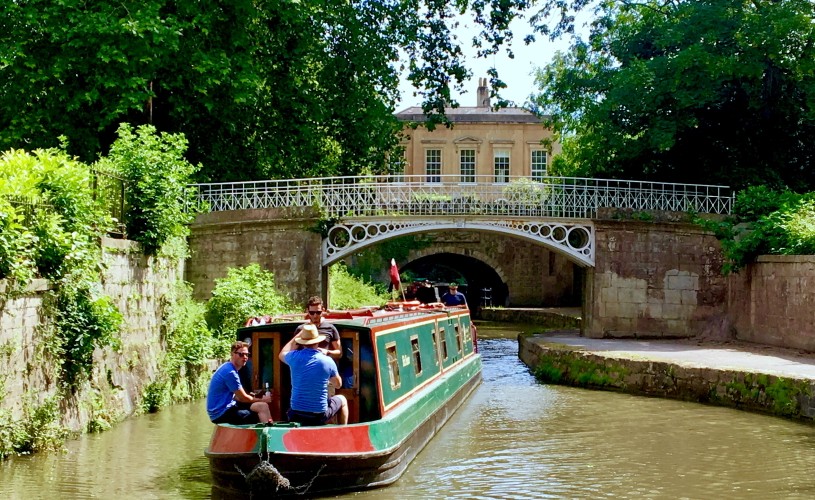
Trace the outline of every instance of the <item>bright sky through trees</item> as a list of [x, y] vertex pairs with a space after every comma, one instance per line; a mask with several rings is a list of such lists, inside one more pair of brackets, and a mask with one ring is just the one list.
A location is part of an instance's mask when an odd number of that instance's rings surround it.
[[[453, 96], [461, 106], [474, 106], [476, 102], [476, 89], [479, 78], [488, 77], [487, 71], [492, 67], [497, 68], [500, 77], [508, 86], [500, 93], [503, 98], [514, 102], [516, 106], [521, 106], [527, 101], [530, 94], [537, 91], [534, 85], [534, 69], [548, 64], [557, 50], [564, 51], [568, 49], [568, 40], [559, 40], [552, 42], [538, 34], [534, 43], [526, 45], [523, 38], [532, 32], [527, 19], [516, 19], [511, 25], [514, 36], [512, 42], [514, 59], [510, 59], [504, 51], [496, 55], [492, 55], [486, 58], [476, 58], [476, 49], [472, 47], [471, 39], [478, 34], [473, 22], [464, 16], [459, 27], [456, 31], [472, 72], [472, 79], [465, 84], [464, 93], [453, 91]], [[400, 86], [401, 102], [396, 111], [421, 104], [421, 97], [413, 95], [413, 88], [403, 75]]]

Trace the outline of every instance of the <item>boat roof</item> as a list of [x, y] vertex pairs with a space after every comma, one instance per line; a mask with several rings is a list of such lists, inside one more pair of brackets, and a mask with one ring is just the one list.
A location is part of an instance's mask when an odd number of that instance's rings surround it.
[[[424, 305], [417, 303], [390, 303], [384, 307], [374, 306], [349, 310], [329, 311], [323, 314], [323, 319], [327, 320], [336, 325], [355, 327], [369, 327], [424, 318], [430, 315], [438, 314], [451, 315], [470, 311], [464, 306], [445, 306], [441, 304]], [[250, 318], [245, 326], [237, 330], [239, 331], [249, 328], [255, 330], [264, 326], [279, 326], [285, 324], [298, 324], [306, 322], [308, 318], [303, 314], [290, 314], [272, 317]]]

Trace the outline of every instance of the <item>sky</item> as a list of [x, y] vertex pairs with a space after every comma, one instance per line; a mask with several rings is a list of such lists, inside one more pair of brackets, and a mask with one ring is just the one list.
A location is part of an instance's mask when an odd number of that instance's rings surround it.
[[[467, 65], [472, 70], [472, 79], [464, 84], [465, 93], [453, 93], [453, 98], [457, 100], [461, 106], [476, 106], [476, 89], [478, 85], [478, 79], [488, 77], [487, 70], [494, 66], [498, 71], [499, 76], [508, 86], [500, 94], [505, 99], [514, 101], [517, 106], [522, 106], [528, 99], [529, 95], [537, 91], [534, 82], [534, 68], [541, 68], [551, 61], [556, 51], [567, 51], [569, 42], [561, 39], [553, 43], [545, 37], [537, 36], [534, 44], [524, 45], [523, 38], [532, 32], [527, 19], [516, 19], [511, 25], [513, 36], [512, 46], [516, 58], [510, 59], [503, 51], [486, 59], [476, 58], [476, 51], [469, 42], [478, 31], [471, 20], [462, 19], [460, 27], [456, 31], [466, 57]], [[421, 96], [412, 96], [414, 89], [404, 77], [400, 86], [401, 102], [397, 107], [397, 111], [413, 106], [421, 105]]]

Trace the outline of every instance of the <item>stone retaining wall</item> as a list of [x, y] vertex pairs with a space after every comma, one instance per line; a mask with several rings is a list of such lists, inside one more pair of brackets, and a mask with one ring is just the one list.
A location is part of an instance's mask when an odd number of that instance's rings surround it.
[[760, 256], [755, 263], [749, 265], [739, 273], [731, 275], [728, 280], [729, 289], [727, 307], [728, 325], [736, 339], [781, 347], [800, 349], [815, 353], [815, 255], [797, 256]]
[[[107, 416], [123, 417], [136, 411], [141, 400], [143, 388], [156, 378], [161, 357], [164, 351], [162, 343], [162, 298], [183, 276], [183, 264], [164, 259], [144, 258], [136, 242], [104, 238], [102, 242], [103, 254], [103, 293], [112, 297], [123, 316], [122, 347], [119, 351], [96, 349], [93, 361], [94, 370], [91, 380], [68, 399], [60, 402], [63, 426], [76, 431], [84, 430], [90, 421], [105, 412]], [[50, 337], [48, 320], [51, 316], [47, 313], [49, 282], [37, 279], [23, 296], [0, 304], [0, 409], [11, 411], [12, 419], [22, 419], [24, 403], [34, 408], [58, 393], [57, 365], [45, 346]]]
[[475, 312], [481, 320], [490, 321], [533, 324], [542, 328], [553, 328], [572, 329], [579, 330], [581, 325], [581, 318], [576, 315], [568, 315], [545, 309], [499, 308], [484, 307], [478, 309]]
[[743, 370], [686, 366], [673, 363], [643, 359], [631, 359], [597, 354], [566, 345], [544, 343], [520, 334], [519, 339], [519, 358], [544, 382], [584, 387], [713, 404], [810, 421], [815, 420], [815, 381], [755, 373]]

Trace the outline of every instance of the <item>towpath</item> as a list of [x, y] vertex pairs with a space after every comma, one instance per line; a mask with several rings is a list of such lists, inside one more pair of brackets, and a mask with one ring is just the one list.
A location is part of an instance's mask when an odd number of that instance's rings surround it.
[[595, 339], [582, 337], [572, 331], [519, 336], [519, 357], [546, 382], [614, 390], [625, 392], [717, 404], [815, 422], [815, 354], [785, 349], [738, 342], [710, 342], [690, 340]]

